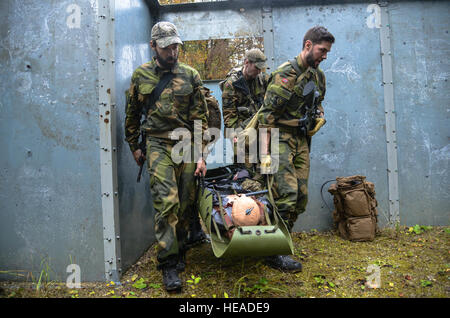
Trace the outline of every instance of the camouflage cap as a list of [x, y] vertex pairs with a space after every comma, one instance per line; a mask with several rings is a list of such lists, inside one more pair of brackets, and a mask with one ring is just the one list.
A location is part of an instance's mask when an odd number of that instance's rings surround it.
[[255, 63], [257, 68], [263, 70], [261, 69], [265, 69], [267, 67], [265, 61], [266, 63], [267, 58], [266, 57], [262, 52], [262, 51], [256, 48], [255, 48], [246, 52], [245, 57], [245, 59], [248, 59], [248, 61]]
[[175, 25], [169, 22], [159, 22], [154, 25], [151, 31], [151, 39], [155, 41], [159, 47], [164, 48], [174, 43], [183, 44], [179, 36], [177, 29]]

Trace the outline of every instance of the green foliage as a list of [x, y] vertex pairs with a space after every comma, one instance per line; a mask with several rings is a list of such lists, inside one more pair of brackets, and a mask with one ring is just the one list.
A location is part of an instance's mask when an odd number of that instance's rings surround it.
[[417, 235], [421, 234], [425, 231], [431, 230], [432, 228], [432, 226], [423, 226], [416, 224], [415, 226], [411, 227], [409, 227], [408, 232], [411, 233], [415, 233]]
[[428, 280], [421, 280], [420, 283], [422, 287], [425, 287], [432, 286], [432, 282]]
[[141, 278], [135, 282], [132, 286], [137, 289], [143, 289], [147, 287], [147, 283], [146, 285], [145, 280], [144, 278]]
[[191, 279], [187, 280], [187, 283], [196, 285], [200, 282], [201, 278], [200, 276], [196, 277], [195, 275], [191, 274]]

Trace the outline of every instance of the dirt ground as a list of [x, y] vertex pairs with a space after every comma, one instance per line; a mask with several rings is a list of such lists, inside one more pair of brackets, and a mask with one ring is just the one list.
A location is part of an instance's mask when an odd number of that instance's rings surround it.
[[193, 248], [188, 252], [186, 271], [180, 275], [184, 283], [181, 293], [167, 293], [163, 288], [161, 273], [156, 270], [156, 249], [154, 245], [123, 275], [119, 284], [112, 282], [82, 283], [81, 288], [70, 289], [63, 283], [34, 278], [29, 282], [6, 281], [0, 282], [0, 298], [166, 298], [170, 297], [197, 298], [390, 298], [448, 298], [450, 294], [450, 227], [426, 227], [418, 225], [414, 227], [399, 227], [395, 229], [383, 229], [373, 242], [350, 242], [339, 237], [333, 232], [319, 232], [315, 231], [295, 233], [292, 235], [295, 248], [294, 258], [302, 262], [304, 271], [294, 274], [281, 272], [268, 267], [263, 263], [263, 258], [253, 257], [242, 257], [223, 259], [216, 259], [208, 242]]

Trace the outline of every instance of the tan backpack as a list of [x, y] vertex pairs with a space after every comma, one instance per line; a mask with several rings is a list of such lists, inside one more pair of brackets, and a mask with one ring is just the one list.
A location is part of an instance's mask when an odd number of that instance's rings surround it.
[[378, 230], [377, 223], [377, 201], [375, 197], [375, 188], [373, 183], [366, 181], [366, 176], [356, 175], [347, 177], [336, 177], [337, 182], [329, 187], [328, 192], [332, 194], [335, 208], [333, 212], [333, 218], [335, 226], [340, 236], [351, 241], [373, 241]]
[[200, 89], [205, 98], [207, 104], [208, 112], [208, 127], [212, 127], [216, 128], [220, 130], [221, 129], [222, 119], [222, 115], [221, 115], [219, 103], [216, 98], [212, 95], [210, 90], [207, 87], [203, 86]]

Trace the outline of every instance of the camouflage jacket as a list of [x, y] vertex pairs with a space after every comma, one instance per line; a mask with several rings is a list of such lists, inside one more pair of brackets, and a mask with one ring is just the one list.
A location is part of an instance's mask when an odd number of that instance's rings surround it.
[[259, 127], [276, 127], [283, 128], [284, 125], [279, 122], [288, 120], [299, 119], [304, 115], [304, 106], [303, 89], [306, 83], [310, 81], [314, 81], [319, 91], [320, 95], [318, 99], [318, 109], [323, 112], [322, 102], [324, 98], [326, 87], [325, 76], [323, 72], [320, 68], [315, 69], [310, 67], [302, 66], [300, 54], [296, 58], [297, 63], [302, 74], [299, 77], [290, 63], [286, 62], [279, 66], [270, 76], [269, 83], [262, 108], [259, 113], [258, 117]]
[[245, 80], [242, 73], [242, 69], [233, 69], [227, 74], [227, 78], [219, 84], [222, 91], [222, 107], [225, 127], [230, 128], [244, 128], [250, 119], [258, 110], [261, 107], [266, 89], [268, 80], [268, 75], [265, 73], [261, 73], [254, 79], [250, 81]]
[[162, 92], [159, 98], [146, 114], [146, 120], [141, 127], [141, 117], [144, 105], [147, 103], [151, 93], [158, 83], [163, 73], [168, 71], [160, 69], [156, 64], [155, 59], [138, 67], [132, 75], [130, 87], [126, 94], [127, 98], [125, 125], [125, 136], [132, 152], [139, 148], [139, 141], [140, 129], [144, 130], [148, 135], [153, 135], [164, 138], [168, 138], [169, 133], [174, 129], [182, 127], [187, 128], [192, 134], [194, 130], [194, 120], [200, 120], [202, 125], [202, 131], [206, 131], [208, 127], [207, 120], [208, 111], [204, 96], [200, 90], [202, 82], [197, 71], [191, 67], [182, 63], [178, 63], [171, 71], [176, 75], [168, 84]]

